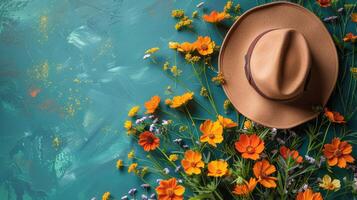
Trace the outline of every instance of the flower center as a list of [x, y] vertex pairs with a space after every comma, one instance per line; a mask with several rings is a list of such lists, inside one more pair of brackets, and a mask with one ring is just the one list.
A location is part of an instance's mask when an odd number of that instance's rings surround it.
[[218, 169], [216, 172], [216, 174], [222, 174], [222, 170]]
[[208, 48], [207, 44], [202, 44], [201, 47], [202, 50], [207, 50]]
[[342, 154], [342, 153], [339, 149], [335, 151], [334, 154], [336, 157], [340, 157]]
[[213, 134], [209, 134], [209, 138], [212, 139], [216, 138], [215, 137], [215, 135]]
[[169, 188], [171, 189], [167, 189], [167, 195], [171, 198], [173, 198], [175, 195], [173, 189]]
[[196, 167], [196, 163], [192, 162], [191, 165], [191, 167], [195, 168]]
[[252, 146], [248, 146], [246, 149], [247, 152], [251, 154], [252, 153], [254, 153], [254, 148]]
[[147, 143], [151, 144], [155, 141], [154, 140], [152, 137], [148, 137], [146, 141], [147, 141]]

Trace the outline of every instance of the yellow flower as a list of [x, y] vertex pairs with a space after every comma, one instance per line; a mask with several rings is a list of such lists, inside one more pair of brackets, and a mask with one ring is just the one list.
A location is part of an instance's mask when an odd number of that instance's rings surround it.
[[208, 97], [208, 90], [203, 86], [202, 86], [200, 91], [200, 95], [204, 97]]
[[192, 16], [192, 18], [197, 18], [198, 16], [198, 11], [193, 11]]
[[172, 66], [171, 69], [172, 70], [170, 70], [174, 77], [180, 76], [182, 72], [182, 70], [178, 69], [177, 66]]
[[222, 160], [215, 160], [217, 161], [212, 161], [208, 163], [208, 176], [218, 177], [222, 177], [223, 176], [227, 173], [228, 167], [228, 163], [226, 161]]
[[180, 43], [176, 42], [169, 42], [169, 48], [172, 49], [178, 49], [178, 48], [180, 45]]
[[194, 44], [196, 46], [196, 50], [197, 50], [199, 54], [204, 56], [212, 54], [215, 47], [215, 42], [211, 40], [211, 38], [207, 36], [203, 37], [202, 36], [198, 36], [198, 37]]
[[145, 51], [145, 54], [152, 54], [158, 51], [160, 49], [158, 47], [155, 47], [151, 48]]
[[111, 196], [110, 192], [105, 192], [102, 196], [102, 200], [110, 200]]
[[228, 12], [229, 11], [232, 9], [233, 2], [234, 1], [228, 0], [225, 5], [224, 8], [224, 12]]
[[232, 128], [238, 126], [238, 124], [234, 122], [234, 121], [229, 118], [224, 118], [223, 116], [219, 115], [218, 114], [218, 118], [217, 121], [221, 123], [220, 124], [224, 127], [222, 128]]
[[127, 157], [130, 159], [133, 159], [135, 155], [135, 154], [134, 150], [132, 150], [128, 153]]
[[207, 142], [211, 145], [215, 147], [217, 147], [217, 144], [221, 143], [223, 140], [223, 128], [219, 121], [213, 122], [210, 120], [206, 120], [205, 122], [200, 125], [200, 131], [204, 134], [200, 136], [200, 141], [203, 142]]
[[128, 168], [128, 173], [134, 172], [135, 174], [137, 171], [136, 169], [138, 165], [137, 163], [132, 163]]
[[192, 92], [187, 92], [180, 96], [176, 96], [171, 100], [166, 100], [168, 101], [164, 103], [168, 103], [168, 106], [169, 104], [171, 108], [178, 108], [188, 103], [188, 101], [192, 100], [193, 98], [194, 93]]
[[216, 77], [214, 77], [212, 78], [212, 82], [218, 85], [222, 85], [225, 84], [225, 80], [223, 75], [222, 72], [219, 72]]
[[181, 18], [179, 22], [175, 25], [175, 29], [178, 30], [180, 30], [184, 28], [185, 27], [186, 27], [190, 28], [193, 21], [186, 16], [185, 16]]
[[135, 130], [132, 126], [132, 122], [128, 120], [126, 122], [125, 120], [124, 127], [127, 131], [128, 136], [129, 135], [135, 133]]
[[252, 126], [252, 122], [250, 120], [246, 120], [244, 123], [244, 129], [250, 129]]
[[322, 188], [326, 190], [336, 191], [340, 189], [341, 185], [340, 186], [340, 181], [337, 179], [333, 179], [333, 181], [329, 175], [325, 175], [322, 180], [320, 184], [318, 185]]
[[123, 160], [119, 159], [118, 161], [117, 159], [116, 165], [117, 169], [121, 169], [123, 166]]
[[226, 99], [223, 104], [223, 107], [226, 112], [231, 106], [231, 102], [227, 99]]
[[172, 10], [171, 15], [173, 18], [179, 18], [183, 17], [185, 13], [184, 14], [184, 10], [180, 9], [174, 9], [176, 10]]
[[172, 154], [169, 156], [169, 160], [173, 162], [178, 160], [178, 155], [176, 154]]
[[134, 117], [138, 112], [140, 108], [139, 106], [135, 106], [133, 107], [129, 110], [128, 115], [130, 117]]

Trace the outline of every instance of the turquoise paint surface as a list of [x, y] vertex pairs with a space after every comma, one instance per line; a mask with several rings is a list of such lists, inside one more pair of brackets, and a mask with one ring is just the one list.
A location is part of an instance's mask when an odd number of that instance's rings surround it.
[[[144, 51], [151, 47], [157, 46], [161, 48], [158, 59], [165, 60], [164, 56], [173, 61], [174, 53], [167, 48], [168, 41], [194, 41], [197, 34], [211, 36], [219, 45], [228, 27], [217, 27], [203, 23], [195, 23], [195, 32], [177, 32], [174, 28], [175, 20], [169, 16], [172, 9], [181, 8], [191, 13], [200, 1], [144, 0], [50, 0], [19, 1], [2, 0], [0, 4], [0, 112], [1, 127], [0, 144], [0, 199], [34, 200], [41, 199], [61, 200], [66, 199], [88, 200], [94, 197], [100, 199], [103, 192], [109, 191], [118, 199], [133, 187], [139, 188], [140, 180], [134, 176], [118, 171], [115, 167], [116, 160], [120, 158], [125, 159], [127, 154], [134, 146], [123, 130], [122, 125], [131, 106], [142, 104], [155, 94], [165, 97], [165, 89], [169, 84], [177, 91], [185, 90], [174, 85], [172, 81], [163, 75], [160, 67], [142, 59]], [[182, 66], [184, 81], [198, 94], [200, 87], [191, 73], [190, 68]], [[221, 88], [212, 86], [219, 109], [223, 113], [222, 104], [226, 98]], [[210, 1], [205, 3], [205, 8], [221, 9], [226, 1]], [[256, 4], [251, 1], [241, 1], [243, 12]], [[182, 58], [177, 58], [179, 63], [183, 63]], [[200, 113], [205, 117], [209, 113]]]

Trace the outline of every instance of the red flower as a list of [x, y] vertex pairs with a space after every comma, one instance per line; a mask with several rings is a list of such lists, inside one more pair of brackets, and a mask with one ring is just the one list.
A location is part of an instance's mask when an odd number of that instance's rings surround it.
[[139, 135], [139, 139], [138, 143], [143, 147], [145, 151], [149, 151], [154, 150], [158, 147], [160, 143], [160, 139], [153, 134], [153, 133], [149, 131], [145, 131]]

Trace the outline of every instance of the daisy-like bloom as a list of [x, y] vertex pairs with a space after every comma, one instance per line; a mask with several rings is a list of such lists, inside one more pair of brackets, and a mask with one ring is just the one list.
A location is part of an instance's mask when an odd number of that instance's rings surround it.
[[102, 200], [110, 200], [111, 196], [111, 193], [109, 192], [105, 192], [102, 196]]
[[172, 108], [178, 108], [186, 104], [191, 100], [193, 99], [194, 93], [192, 92], [187, 92], [180, 96], [176, 96], [172, 98], [174, 99], [170, 100], [165, 100], [165, 104], [166, 103]]
[[135, 106], [133, 107], [129, 110], [128, 115], [130, 117], [134, 117], [138, 112], [140, 108], [139, 106]]
[[216, 23], [220, 22], [229, 17], [229, 14], [225, 13], [227, 12], [222, 12], [212, 11], [208, 16], [207, 14], [203, 15], [204, 22], [205, 21], [211, 23]]
[[260, 155], [263, 151], [265, 147], [264, 142], [264, 141], [259, 138], [260, 137], [255, 134], [249, 135], [245, 134], [241, 134], [238, 141], [235, 142], [235, 147], [237, 151], [241, 153], [243, 158], [248, 159], [256, 160], [260, 158]]
[[133, 159], [135, 157], [135, 153], [134, 150], [131, 150], [128, 154], [128, 156], [127, 154], [128, 159]]
[[160, 139], [153, 134], [153, 133], [149, 131], [145, 131], [139, 135], [139, 139], [138, 144], [143, 147], [144, 151], [151, 151], [156, 149], [160, 144]]
[[357, 39], [357, 35], [355, 35], [352, 33], [347, 33], [343, 39], [344, 42], [355, 42]]
[[218, 116], [218, 121], [220, 122], [224, 129], [225, 128], [232, 128], [238, 126], [238, 124], [234, 122], [234, 121], [229, 118], [224, 118], [223, 116], [219, 115]]
[[352, 13], [351, 16], [351, 21], [357, 23], [357, 13]]
[[223, 107], [225, 111], [228, 111], [229, 107], [230, 109], [232, 105], [230, 101], [228, 100], [230, 99], [226, 99], [223, 104]]
[[259, 181], [260, 184], [267, 188], [274, 188], [277, 186], [275, 181], [278, 179], [276, 177], [268, 176], [270, 175], [276, 171], [276, 170], [275, 166], [269, 163], [269, 161], [268, 161], [264, 159], [264, 160], [256, 162], [253, 167], [253, 172], [255, 176]]
[[198, 37], [194, 44], [199, 54], [204, 56], [212, 54], [214, 50], [215, 46], [214, 40], [213, 42], [210, 37], [206, 36], [205, 37], [199, 36]]
[[238, 184], [234, 187], [233, 194], [241, 196], [245, 196], [247, 195], [255, 189], [257, 182], [258, 181], [254, 178], [250, 178], [249, 182], [248, 182], [244, 180], [244, 182], [240, 184]]
[[320, 6], [321, 7], [327, 7], [331, 6], [331, 1], [333, 0], [316, 0], [317, 2]]
[[185, 152], [185, 156], [183, 160], [182, 159], [181, 164], [186, 174], [190, 175], [195, 174], [200, 174], [201, 172], [201, 168], [205, 167], [204, 166], [204, 162], [202, 161], [202, 157], [201, 153], [196, 151], [189, 150]]
[[128, 136], [129, 135], [135, 133], [135, 128], [133, 128], [132, 123], [131, 121], [127, 120], [126, 122], [125, 120], [124, 127], [127, 131]]
[[175, 9], [177, 10], [172, 10], [171, 15], [173, 18], [180, 18], [184, 16], [185, 15], [184, 10], [180, 9]]
[[171, 72], [174, 77], [180, 76], [182, 72], [182, 70], [178, 69], [179, 68], [175, 65], [176, 66], [172, 66], [170, 70]]
[[225, 80], [222, 72], [220, 72], [216, 75], [218, 76], [212, 77], [211, 81], [217, 85], [221, 85], [225, 84]]
[[338, 112], [331, 111], [327, 108], [325, 108], [324, 111], [325, 116], [332, 122], [335, 123], [346, 123], [345, 119], [344, 121], [344, 116], [342, 115]]
[[188, 53], [194, 51], [195, 49], [195, 45], [191, 43], [187, 42], [185, 42], [181, 43], [178, 47], [177, 50], [180, 52]]
[[297, 196], [296, 195], [296, 200], [323, 200], [321, 193], [319, 192], [314, 193], [311, 189], [307, 188], [309, 189], [304, 190], [306, 191], [299, 192]]
[[208, 163], [208, 176], [218, 177], [222, 177], [223, 176], [227, 173], [228, 169], [228, 163], [226, 161], [222, 160], [216, 160]]
[[318, 185], [322, 188], [326, 190], [335, 191], [339, 190], [341, 186], [340, 184], [340, 180], [336, 179], [331, 180], [333, 179], [328, 175], [324, 175], [324, 176], [320, 184]]
[[138, 171], [136, 169], [138, 165], [138, 163], [131, 163], [133, 164], [129, 165], [128, 169], [128, 173], [134, 172], [134, 173]]
[[233, 5], [233, 1], [229, 0], [228, 0], [225, 5], [224, 8], [224, 12], [228, 12], [232, 9]]
[[341, 168], [345, 168], [347, 164], [348, 163], [352, 163], [354, 162], [354, 158], [350, 155], [352, 152], [352, 145], [345, 141], [342, 141], [338, 138], [334, 138], [331, 143], [332, 144], [325, 144], [324, 147], [323, 152], [329, 166], [334, 166], [336, 165]]
[[159, 186], [155, 189], [158, 195], [158, 200], [182, 200], [184, 199], [183, 195], [185, 191], [185, 188], [181, 185], [177, 184], [177, 182], [176, 178], [172, 178], [167, 180], [162, 180], [159, 182]]
[[303, 161], [303, 157], [299, 155], [299, 152], [295, 150], [292, 150], [286, 147], [287, 146], [282, 146], [280, 149], [280, 153], [283, 158], [285, 159], [289, 159], [289, 158], [293, 159], [296, 163], [302, 163]]
[[169, 156], [169, 160], [173, 162], [178, 160], [178, 155], [176, 154], [172, 154], [170, 155]]
[[160, 102], [160, 97], [158, 96], [153, 96], [149, 101], [145, 102], [145, 107], [147, 111], [145, 112], [148, 114], [153, 114], [158, 107]]
[[249, 120], [245, 120], [244, 125], [244, 129], [251, 129], [252, 127], [252, 122]]
[[116, 165], [117, 169], [121, 169], [123, 166], [123, 160], [119, 159], [118, 161], [117, 159]]
[[217, 147], [217, 144], [221, 143], [223, 140], [223, 128], [219, 121], [213, 122], [210, 120], [206, 120], [205, 122], [200, 125], [200, 130], [203, 134], [204, 135], [200, 136], [200, 142], [207, 142], [211, 145], [215, 147]]

